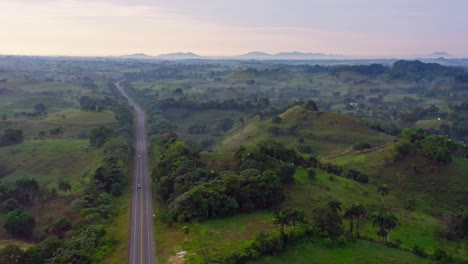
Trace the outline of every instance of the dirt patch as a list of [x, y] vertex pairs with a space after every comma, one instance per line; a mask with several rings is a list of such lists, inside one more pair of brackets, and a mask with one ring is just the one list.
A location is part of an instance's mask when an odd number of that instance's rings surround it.
[[183, 264], [185, 261], [185, 259], [183, 255], [182, 256], [178, 255], [176, 256], [171, 256], [168, 261], [168, 263], [173, 264]]

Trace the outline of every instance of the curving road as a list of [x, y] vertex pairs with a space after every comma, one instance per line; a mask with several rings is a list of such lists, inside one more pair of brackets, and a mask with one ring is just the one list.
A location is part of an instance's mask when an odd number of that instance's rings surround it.
[[[115, 86], [127, 100], [129, 104], [133, 107], [136, 115], [136, 143], [135, 148], [136, 152], [134, 174], [133, 181], [132, 208], [130, 228], [129, 251], [128, 264], [152, 264], [156, 263], [153, 229], [153, 210], [152, 205], [151, 182], [149, 174], [149, 168], [147, 150], [147, 143], [145, 119], [145, 113], [125, 91], [118, 81]], [[139, 184], [142, 188], [138, 188]]]

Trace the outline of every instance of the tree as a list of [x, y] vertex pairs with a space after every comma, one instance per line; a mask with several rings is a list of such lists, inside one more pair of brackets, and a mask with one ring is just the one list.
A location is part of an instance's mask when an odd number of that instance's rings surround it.
[[328, 205], [327, 207], [319, 208], [315, 210], [314, 217], [313, 219], [315, 223], [320, 231], [326, 234], [332, 239], [336, 239], [341, 235], [343, 230], [342, 225], [342, 218], [338, 215], [337, 211], [333, 210]]
[[389, 188], [387, 184], [382, 184], [378, 187], [377, 192], [382, 195], [381, 200], [381, 205], [383, 209], [384, 206], [384, 196], [389, 194], [390, 189]]
[[71, 190], [72, 189], [72, 185], [70, 184], [69, 180], [62, 178], [61, 178], [58, 183], [58, 189], [63, 192], [67, 192]]
[[316, 103], [312, 100], [308, 100], [304, 105], [304, 109], [305, 108], [312, 111], [319, 111], [319, 109]]
[[0, 213], [5, 214], [10, 213], [8, 212], [14, 211], [18, 209], [23, 209], [23, 207], [17, 200], [13, 198], [9, 198], [1, 203], [0, 206]]
[[190, 232], [190, 230], [188, 226], [184, 225], [182, 228], [182, 230], [186, 237], [185, 238], [186, 243], [188, 240], [188, 236]]
[[296, 208], [291, 208], [293, 209], [286, 209], [284, 213], [285, 214], [288, 221], [291, 225], [292, 228], [295, 228], [296, 224], [304, 222], [304, 211], [300, 210]]
[[107, 128], [103, 126], [98, 127], [92, 130], [89, 137], [90, 143], [92, 146], [99, 147], [103, 146], [106, 141], [114, 135], [114, 130], [110, 128]]
[[63, 238], [64, 234], [68, 231], [72, 229], [72, 223], [69, 219], [65, 218], [62, 218], [58, 220], [53, 224], [52, 231], [59, 239]]
[[359, 238], [359, 236], [360, 222], [363, 216], [364, 217], [367, 213], [367, 211], [363, 205], [359, 203], [355, 203], [352, 207], [352, 210], [357, 221], [356, 222], [356, 233]]
[[394, 229], [397, 225], [398, 220], [395, 215], [392, 214], [388, 212], [386, 213], [378, 212], [374, 212], [372, 217], [373, 221], [373, 227], [377, 226], [379, 227], [379, 231], [377, 232], [378, 236], [382, 238], [384, 240], [389, 241], [389, 235], [390, 231]]
[[354, 213], [353, 208], [349, 208], [345, 210], [344, 214], [344, 218], [350, 222], [349, 232], [352, 236], [353, 232], [354, 222], [355, 217]]
[[285, 184], [293, 183], [294, 181], [295, 168], [293, 166], [286, 164], [282, 164], [279, 169], [277, 173], [277, 174], [280, 178], [281, 182]]
[[35, 226], [35, 221], [34, 217], [23, 211], [19, 209], [9, 213], [4, 216], [3, 220], [4, 224], [3, 226], [7, 232], [15, 236], [22, 236], [27, 237], [31, 236], [34, 230]]
[[284, 226], [290, 224], [290, 219], [287, 214], [283, 211], [278, 211], [274, 212], [274, 220], [273, 224], [280, 226], [281, 234], [284, 235]]
[[408, 214], [411, 219], [411, 213], [415, 211], [416, 209], [416, 200], [414, 198], [410, 198], [410, 200], [409, 198], [405, 207], [405, 210], [408, 211]]
[[57, 137], [61, 135], [63, 135], [64, 131], [63, 127], [59, 127], [49, 130], [49, 134], [53, 136]]
[[18, 195], [19, 195], [19, 201], [26, 205], [30, 202], [32, 204], [39, 191], [39, 185], [37, 181], [33, 178], [29, 178], [25, 179], [21, 179], [15, 182]]
[[25, 257], [24, 251], [18, 246], [16, 245], [8, 245], [1, 249], [0, 252], [0, 263], [5, 264], [20, 264], [24, 263]]
[[333, 212], [337, 213], [337, 212], [342, 210], [342, 203], [338, 201], [334, 200], [332, 200], [328, 202], [328, 206]]

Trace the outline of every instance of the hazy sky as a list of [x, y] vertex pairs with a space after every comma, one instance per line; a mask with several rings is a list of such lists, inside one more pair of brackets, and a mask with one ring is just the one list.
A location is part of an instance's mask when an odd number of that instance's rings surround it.
[[140, 52], [152, 55], [182, 51], [190, 51], [204, 55], [234, 55], [258, 50], [272, 53], [286, 51], [320, 52], [334, 54], [365, 55], [388, 55], [427, 54], [436, 51], [445, 51], [455, 55], [468, 57], [468, 0], [462, 0], [179, 0], [0, 0], [0, 54], [51, 55], [120, 55]]

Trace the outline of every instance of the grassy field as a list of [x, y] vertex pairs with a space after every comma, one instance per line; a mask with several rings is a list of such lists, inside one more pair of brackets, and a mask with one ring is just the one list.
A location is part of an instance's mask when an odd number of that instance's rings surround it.
[[293, 263], [301, 264], [348, 263], [366, 263], [370, 264], [377, 263], [400, 264], [421, 263], [433, 263], [433, 262], [419, 257], [411, 253], [395, 249], [389, 248], [381, 244], [360, 240], [355, 243], [340, 247], [328, 247], [321, 244], [313, 243], [302, 243], [288, 250], [283, 254], [275, 256], [268, 256], [247, 263], [251, 264], [256, 263], [260, 264]]
[[182, 230], [183, 224], [178, 223], [169, 226], [157, 220], [154, 227], [155, 234], [156, 253], [158, 257], [158, 262], [167, 263], [170, 258], [175, 256], [176, 253], [184, 250], [188, 252], [190, 256], [197, 259], [205, 254], [212, 256], [225, 256], [243, 248], [246, 246], [245, 240], [250, 239], [255, 233], [274, 229], [272, 212], [268, 211], [260, 211], [246, 214], [242, 214], [227, 218], [205, 221], [205, 222], [189, 224], [190, 233], [187, 242], [185, 242], [185, 236]]
[[62, 177], [69, 179], [73, 187], [71, 192], [73, 193], [81, 189], [83, 182], [87, 177], [91, 173], [101, 164], [102, 160], [101, 150], [96, 149], [90, 146], [88, 140], [54, 139], [56, 140], [44, 140], [26, 141], [22, 144], [0, 147], [1, 164], [8, 170], [8, 175], [0, 180], [6, 184], [13, 184], [17, 179], [25, 177], [33, 177], [38, 181], [41, 186], [48, 188], [57, 187], [58, 180]]
[[[92, 112], [73, 109], [69, 109], [54, 113], [49, 114], [46, 118], [42, 119], [8, 118], [10, 119], [0, 121], [0, 131], [10, 128], [13, 129], [21, 129], [27, 138], [35, 139], [39, 137], [38, 135], [39, 131], [43, 131], [47, 132], [58, 127], [62, 127], [64, 133], [58, 137], [61, 138], [88, 138], [88, 135], [91, 130], [102, 125], [111, 127], [115, 126], [116, 122], [113, 112], [109, 111], [96, 112]], [[50, 138], [53, 136], [47, 135], [46, 137]]]
[[371, 179], [378, 183], [387, 183], [401, 201], [405, 201], [410, 198], [415, 198], [418, 202], [418, 207], [431, 214], [438, 215], [445, 214], [461, 206], [466, 208], [466, 199], [468, 192], [465, 186], [466, 173], [468, 170], [468, 163], [463, 159], [455, 156], [449, 165], [440, 166], [436, 166], [425, 158], [419, 155], [411, 154], [405, 157], [392, 162], [389, 157], [394, 156], [394, 148], [393, 143], [381, 149], [360, 153], [352, 153], [348, 155], [327, 159], [329, 162], [361, 170], [371, 175]]
[[444, 120], [432, 119], [430, 120], [421, 120], [417, 122], [416, 123], [416, 127], [420, 128], [429, 129], [439, 129], [441, 125], [446, 124], [451, 125], [451, 122]]

